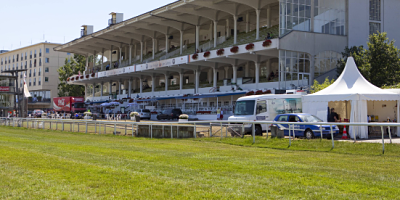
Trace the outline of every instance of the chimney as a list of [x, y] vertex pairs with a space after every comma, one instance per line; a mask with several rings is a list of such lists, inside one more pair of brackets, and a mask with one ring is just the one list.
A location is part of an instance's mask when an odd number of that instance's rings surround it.
[[81, 28], [82, 26], [81, 33], [81, 37], [92, 34], [93, 32], [93, 26], [91, 25], [82, 25]]
[[109, 26], [119, 23], [123, 21], [123, 13], [117, 13], [113, 12], [109, 14], [111, 15], [111, 19], [109, 19], [108, 24]]

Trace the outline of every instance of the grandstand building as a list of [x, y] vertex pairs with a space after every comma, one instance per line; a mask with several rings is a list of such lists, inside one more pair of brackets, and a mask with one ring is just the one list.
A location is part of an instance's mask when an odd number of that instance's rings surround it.
[[94, 60], [88, 61], [86, 70], [81, 77], [77, 75], [69, 78], [68, 83], [86, 85], [86, 100], [97, 103], [112, 99], [134, 98], [138, 102], [155, 105], [160, 109], [167, 107], [176, 107], [197, 112], [204, 111], [213, 111], [220, 107], [231, 110], [237, 98], [248, 92], [278, 93], [282, 90], [303, 88], [311, 85], [314, 81], [336, 76], [336, 63], [346, 46], [365, 45], [369, 35], [378, 31], [387, 32], [390, 39], [397, 39], [399, 31], [395, 21], [400, 15], [394, 8], [400, 8], [400, 1], [392, 0], [245, 0], [180, 0], [124, 21], [122, 13], [111, 13], [108, 27], [93, 33], [93, 26], [85, 25], [81, 31], [81, 37], [53, 49], [88, 56], [94, 55]]

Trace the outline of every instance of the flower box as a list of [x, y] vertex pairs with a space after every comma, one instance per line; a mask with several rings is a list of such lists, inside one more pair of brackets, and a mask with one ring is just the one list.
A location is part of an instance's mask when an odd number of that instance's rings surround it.
[[197, 53], [192, 55], [192, 59], [196, 60], [198, 58], [198, 54]]
[[67, 81], [70, 81], [70, 78], [67, 78]]
[[271, 90], [267, 90], [262, 93], [264, 94], [271, 94], [272, 93]]
[[83, 79], [85, 77], [82, 75], [81, 74], [80, 79]]
[[206, 58], [210, 56], [210, 52], [208, 51], [206, 52], [202, 55]]
[[262, 45], [263, 47], [267, 47], [271, 45], [272, 41], [268, 39], [269, 40], [265, 40]]
[[86, 75], [86, 79], [89, 78], [89, 75]]
[[254, 45], [255, 44], [251, 43], [247, 45], [246, 46], [246, 50], [249, 50], [247, 51], [252, 50], [254, 49]]
[[246, 96], [253, 95], [254, 95], [254, 91], [250, 91], [246, 93]]
[[231, 53], [237, 53], [239, 48], [238, 46], [235, 46], [230, 49]]
[[258, 95], [263, 94], [263, 91], [261, 90], [257, 90], [255, 93], [255, 95]]
[[93, 73], [92, 72], [91, 77], [95, 77], [95, 73]]
[[74, 77], [77, 79], [75, 80], [79, 80], [79, 76]]
[[74, 77], [73, 77], [69, 80], [74, 81]]
[[220, 56], [224, 54], [224, 49], [221, 49], [217, 50], [217, 55]]

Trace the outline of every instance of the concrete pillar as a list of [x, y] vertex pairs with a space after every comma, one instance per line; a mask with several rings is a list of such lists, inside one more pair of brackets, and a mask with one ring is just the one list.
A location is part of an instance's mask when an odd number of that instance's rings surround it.
[[96, 84], [92, 84], [92, 92], [93, 92], [92, 96], [95, 97], [95, 88]]
[[199, 48], [199, 39], [200, 35], [199, 37], [200, 31], [200, 26], [196, 26], [196, 36], [195, 40], [196, 44], [196, 52]]
[[230, 20], [228, 19], [226, 19], [226, 37], [230, 37]]
[[267, 7], [267, 27], [270, 28], [271, 26], [271, 9], [269, 5]]
[[135, 44], [134, 47], [134, 51], [133, 54], [135, 60], [137, 56], [137, 44]]
[[232, 82], [236, 84], [237, 84], [237, 66], [233, 65], [232, 67], [233, 73], [233, 81]]
[[159, 39], [156, 38], [155, 41], [156, 43], [155, 48], [156, 50], [154, 51], [159, 52]]
[[110, 68], [109, 69], [113, 68], [112, 67], [112, 55], [113, 49], [113, 45], [111, 45], [110, 56]]
[[118, 62], [120, 68], [122, 61], [122, 47], [123, 46], [119, 47], [119, 57]]
[[194, 71], [195, 73], [194, 72], [195, 76], [195, 93], [199, 93], [199, 80], [200, 72], [201, 72], [199, 67], [197, 67], [198, 68]]
[[182, 70], [179, 74], [180, 89], [180, 93], [182, 93], [183, 85], [183, 75], [184, 75]]
[[213, 21], [211, 21], [209, 29], [209, 36], [210, 42], [213, 38]]
[[132, 63], [132, 45], [129, 45], [129, 65], [133, 64]]
[[246, 15], [246, 32], [247, 34], [250, 30], [250, 18], [249, 20], [250, 16], [249, 12], [247, 12]]
[[218, 21], [215, 20], [214, 23], [214, 47], [218, 46], [217, 45], [217, 37], [218, 39], [217, 34], [217, 29]]
[[214, 67], [213, 70], [213, 87], [217, 87], [217, 83], [218, 79], [217, 74], [217, 67]]
[[228, 76], [229, 68], [231, 67], [224, 67], [224, 78], [226, 79], [230, 78]]
[[104, 59], [104, 48], [102, 49], [101, 62], [101, 71], [104, 71], [105, 70], [103, 65]]
[[147, 55], [148, 51], [147, 46], [147, 41], [144, 41], [144, 51], [143, 49], [144, 53], [143, 51], [144, 55]]
[[258, 89], [259, 81], [259, 75], [260, 67], [260, 63], [255, 62], [255, 77], [256, 89]]
[[152, 77], [152, 93], [154, 93], [155, 89], [155, 74], [152, 74], [151, 79]]
[[152, 59], [156, 58], [155, 57], [155, 52], [156, 54], [155, 47], [155, 40], [157, 39], [153, 38], [152, 41]]
[[132, 89], [132, 79], [130, 79], [128, 85], [129, 83], [128, 88], [128, 96], [131, 97], [132, 91], [131, 93]]
[[183, 32], [184, 31], [180, 30], [180, 55], [182, 55], [183, 51]]
[[143, 80], [141, 76], [139, 79], [140, 95], [141, 96], [143, 92]]
[[249, 68], [250, 62], [248, 62], [245, 64], [244, 71], [244, 75], [245, 77], [249, 77]]
[[313, 85], [314, 81], [315, 67], [315, 61], [314, 57], [316, 56], [312, 55], [311, 54], [310, 63], [310, 72], [309, 83], [308, 83], [310, 86]]
[[87, 84], [84, 85], [85, 89], [85, 101], [88, 96], [86, 94], [88, 90], [87, 89]]
[[237, 44], [237, 16], [235, 15], [233, 15], [234, 25], [234, 44]]
[[167, 93], [168, 89], [169, 81], [168, 82], [169, 74], [167, 71], [165, 74], [165, 82], [164, 80], [165, 86], [165, 90]]
[[118, 94], [121, 95], [122, 93], [122, 83], [121, 82], [123, 81], [119, 80], [118, 83]]
[[169, 35], [167, 33], [165, 36], [166, 41], [165, 46], [165, 50], [167, 54], [169, 51], [169, 38], [168, 40]]
[[141, 48], [140, 46], [141, 49], [140, 50], [140, 62], [143, 62], [143, 41], [141, 41], [140, 44]]
[[112, 81], [109, 81], [109, 85], [108, 90], [110, 96], [112, 93]]
[[260, 36], [260, 10], [258, 9], [256, 9], [256, 40], [258, 40]]
[[100, 91], [100, 96], [103, 96], [103, 88], [104, 82], [101, 82]]

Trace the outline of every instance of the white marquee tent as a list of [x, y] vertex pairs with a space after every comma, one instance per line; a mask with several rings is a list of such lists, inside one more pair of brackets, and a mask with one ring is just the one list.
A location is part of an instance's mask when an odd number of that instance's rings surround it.
[[[335, 82], [325, 89], [313, 94], [302, 96], [303, 106], [303, 112], [313, 114], [321, 118], [322, 120], [327, 121], [328, 111], [328, 102], [341, 101], [350, 101], [351, 103], [350, 122], [368, 122], [367, 109], [367, 101], [397, 101], [397, 119], [399, 119], [399, 106], [400, 94], [396, 94], [379, 88], [368, 82], [360, 73], [352, 57], [349, 57], [347, 61], [345, 69]], [[368, 132], [367, 127], [361, 127], [353, 126], [355, 127], [350, 127], [349, 134], [351, 138], [354, 138], [354, 132], [358, 138], [368, 138]], [[398, 128], [398, 136], [400, 130]]]

